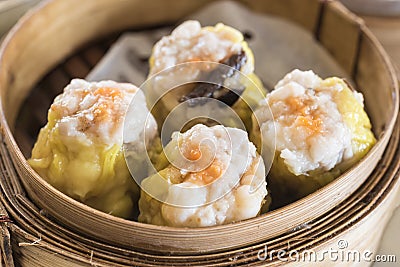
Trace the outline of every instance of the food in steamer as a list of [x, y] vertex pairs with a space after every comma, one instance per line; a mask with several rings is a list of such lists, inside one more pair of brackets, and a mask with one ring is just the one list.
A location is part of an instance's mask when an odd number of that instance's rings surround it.
[[283, 78], [267, 96], [257, 109], [253, 118], [258, 120], [260, 128], [254, 127], [252, 136], [262, 136], [262, 145], [266, 151], [271, 151], [276, 145], [276, 150], [271, 169], [268, 175], [268, 181], [274, 205], [281, 206], [290, 203], [315, 191], [330, 182], [357, 162], [369, 151], [376, 141], [371, 128], [371, 123], [364, 109], [362, 94], [352, 90], [344, 80], [334, 77], [323, 80], [311, 71], [294, 70]]
[[[204, 227], [230, 223], [251, 218], [268, 211], [272, 196], [272, 208], [283, 206], [310, 194], [333, 180], [360, 160], [376, 142], [368, 116], [364, 110], [362, 94], [355, 91], [343, 80], [338, 78], [322, 79], [311, 71], [294, 70], [279, 81], [274, 90], [266, 95], [260, 80], [254, 73], [254, 56], [240, 32], [221, 23], [214, 26], [202, 27], [198, 21], [186, 21], [179, 26], [170, 34], [154, 45], [150, 62], [149, 82], [143, 86], [144, 93], [134, 85], [109, 81], [91, 83], [75, 78], [54, 101], [48, 113], [48, 123], [40, 132], [29, 162], [33, 169], [54, 187], [71, 197], [94, 208], [119, 217], [134, 219], [139, 214], [139, 222], [176, 227]], [[161, 153], [160, 136], [161, 127], [170, 113], [180, 104], [186, 103], [188, 108], [206, 109], [205, 99], [216, 100], [233, 109], [244, 123], [247, 132], [233, 124], [204, 119], [193, 120], [183, 128], [177, 128]], [[189, 112], [174, 114], [173, 121], [187, 121]], [[146, 155], [155, 166], [152, 170], [143, 162]], [[130, 174], [124, 155], [137, 173]], [[225, 107], [220, 105], [221, 113], [226, 113]], [[135, 182], [135, 174], [141, 178]], [[172, 90], [178, 84], [184, 84]]]
[[[132, 178], [126, 165], [123, 150], [123, 131], [125, 114], [133, 97], [141, 100], [139, 105], [134, 110], [134, 114], [127, 114], [127, 118], [131, 117], [133, 121], [143, 120], [150, 115], [145, 103], [144, 94], [134, 85], [109, 81], [96, 82], [90, 83], [80, 79], [74, 79], [64, 90], [62, 94], [56, 97], [48, 112], [48, 123], [42, 128], [32, 151], [31, 157], [28, 161], [34, 170], [50, 184], [65, 194], [94, 208], [116, 216], [131, 218], [134, 214], [134, 207], [139, 196], [139, 189]], [[136, 153], [145, 153], [145, 142], [150, 154], [155, 154], [158, 146], [157, 125], [151, 114], [147, 121], [147, 140], [143, 140], [142, 129], [133, 124], [129, 125], [131, 134], [128, 138], [131, 144], [136, 144]]]
[[265, 202], [267, 191], [265, 177], [265, 167], [261, 156], [256, 152], [256, 148], [248, 139], [247, 133], [240, 129], [226, 127], [219, 125], [208, 127], [202, 124], [197, 124], [184, 133], [175, 132], [170, 143], [165, 148], [164, 166], [160, 172], [143, 180], [141, 197], [139, 201], [140, 216], [138, 221], [159, 225], [182, 227], [201, 227], [225, 224], [251, 218], [259, 214], [261, 207]]
[[[167, 116], [176, 106], [186, 101], [190, 107], [194, 108], [202, 105], [205, 98], [211, 98], [220, 101], [233, 108], [246, 125], [250, 129], [252, 110], [265, 95], [265, 91], [260, 80], [254, 73], [254, 55], [240, 31], [220, 23], [214, 26], [202, 27], [198, 21], [186, 21], [180, 25], [168, 36], [164, 37], [154, 45], [150, 59], [149, 83], [146, 87], [146, 95], [151, 103], [157, 103], [154, 108], [157, 115], [157, 120], [160, 126]], [[183, 111], [179, 120], [188, 120]], [[188, 85], [175, 87], [186, 83], [192, 83]], [[209, 124], [206, 120], [201, 122]]]

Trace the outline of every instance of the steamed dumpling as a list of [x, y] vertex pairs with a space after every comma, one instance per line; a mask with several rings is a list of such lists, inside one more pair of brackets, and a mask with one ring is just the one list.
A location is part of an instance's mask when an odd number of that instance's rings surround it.
[[250, 142], [245, 131], [218, 125], [210, 127], [201, 124], [197, 124], [184, 133], [175, 132], [170, 143], [165, 147], [165, 160], [163, 168], [160, 172], [145, 179], [142, 183], [142, 193], [139, 202], [140, 215], [138, 221], [151, 224], [181, 227], [201, 227], [225, 224], [254, 217], [258, 214], [267, 194], [265, 178], [265, 169], [262, 158], [257, 154], [255, 146]]
[[254, 119], [258, 119], [260, 129], [255, 128], [253, 132], [254, 136], [262, 135], [262, 145], [269, 153], [276, 145], [276, 151], [269, 177], [271, 192], [273, 201], [285, 204], [304, 196], [327, 184], [360, 159], [368, 152], [375, 142], [369, 119], [363, 108], [363, 98], [362, 94], [351, 90], [344, 80], [337, 78], [328, 78], [323, 80], [311, 71], [294, 70], [279, 81], [275, 88], [256, 111]]
[[143, 142], [141, 133], [143, 129], [131, 123], [148, 117], [149, 112], [146, 106], [143, 93], [134, 85], [109, 81], [96, 82], [90, 83], [80, 79], [74, 79], [54, 101], [48, 113], [48, 123], [41, 130], [29, 161], [30, 165], [48, 182], [56, 188], [75, 199], [104, 212], [123, 217], [132, 217], [134, 209], [134, 203], [138, 200], [139, 191], [127, 168], [122, 148], [123, 140], [124, 117], [134, 96], [139, 100], [134, 114], [129, 114], [131, 122], [126, 126], [129, 133], [126, 137], [132, 145], [137, 144], [137, 153], [146, 153], [144, 144], [147, 143], [147, 147], [152, 147], [156, 142], [157, 127], [154, 118], [150, 115], [147, 125], [147, 140]]
[[[202, 103], [199, 97], [203, 97], [217, 99], [232, 107], [248, 128], [251, 123], [251, 111], [265, 95], [265, 91], [260, 80], [254, 73], [254, 56], [243, 36], [238, 30], [220, 23], [214, 26], [202, 27], [198, 21], [186, 21], [180, 25], [168, 36], [163, 37], [153, 48], [150, 60], [149, 84], [147, 84], [146, 93], [151, 103], [155, 103], [160, 98], [160, 102], [155, 106], [155, 111], [159, 116], [158, 120], [163, 121], [166, 117], [176, 106], [185, 101], [189, 101], [191, 106], [195, 108]], [[200, 80], [213, 82], [220, 85], [203, 84], [192, 86], [175, 87], [182, 84]], [[220, 69], [216, 64], [207, 64], [210, 62], [228, 65], [237, 70], [236, 72], [225, 68]], [[189, 111], [180, 113], [181, 121], [186, 121]], [[238, 95], [225, 89], [227, 88], [234, 90]], [[182, 63], [196, 63], [198, 64], [182, 65]], [[161, 73], [164, 69], [169, 71]], [[225, 122], [224, 125], [230, 124]]]

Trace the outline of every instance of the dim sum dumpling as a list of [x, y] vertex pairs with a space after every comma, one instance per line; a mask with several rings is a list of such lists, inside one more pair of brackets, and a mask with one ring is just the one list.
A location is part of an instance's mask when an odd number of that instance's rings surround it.
[[[150, 60], [150, 67], [149, 78], [154, 77], [145, 91], [149, 101], [153, 103], [161, 99], [156, 108], [159, 119], [163, 121], [169, 112], [182, 102], [189, 101], [191, 106], [201, 105], [200, 97], [217, 99], [232, 107], [248, 128], [251, 123], [251, 111], [265, 95], [265, 91], [260, 80], [254, 73], [254, 56], [241, 32], [233, 28], [220, 23], [214, 26], [202, 27], [199, 22], [190, 20], [181, 24], [168, 36], [163, 37], [153, 48]], [[191, 86], [175, 87], [186, 83], [201, 80], [206, 82]], [[185, 112], [182, 112], [181, 120], [185, 120]], [[232, 67], [235, 71], [226, 67], [226, 65]], [[224, 67], [215, 63], [223, 63]], [[182, 63], [197, 63], [187, 65]], [[171, 69], [164, 73], [162, 71]]]
[[253, 136], [262, 135], [262, 142], [267, 151], [271, 151], [271, 146], [276, 146], [276, 151], [269, 177], [271, 192], [273, 201], [285, 204], [304, 196], [327, 184], [360, 159], [368, 152], [375, 142], [369, 118], [364, 110], [362, 94], [351, 90], [344, 80], [337, 78], [328, 78], [323, 80], [311, 71], [294, 70], [279, 81], [275, 88], [266, 98], [257, 110], [253, 119], [257, 119], [260, 125], [260, 129], [253, 129]]
[[[132, 216], [134, 203], [138, 199], [139, 191], [127, 168], [122, 148], [123, 138], [124, 116], [134, 96], [141, 99], [142, 106], [135, 108], [137, 118], [148, 116], [149, 112], [146, 106], [144, 95], [137, 87], [131, 84], [106, 81], [90, 83], [80, 79], [74, 79], [64, 90], [62, 94], [56, 97], [48, 112], [48, 123], [41, 129], [29, 162], [33, 169], [54, 187], [75, 199], [104, 212], [127, 218]], [[150, 117], [147, 126], [148, 139], [146, 141], [149, 148], [156, 142], [157, 128], [154, 118]], [[134, 125], [128, 125], [131, 129], [132, 133], [130, 142], [140, 144], [138, 150], [144, 150], [144, 143]]]
[[170, 160], [160, 172], [145, 179], [142, 183], [142, 193], [139, 202], [140, 215], [138, 221], [152, 224], [182, 227], [201, 227], [225, 224], [254, 217], [259, 213], [267, 193], [265, 178], [265, 169], [262, 158], [258, 155], [254, 146], [248, 139], [247, 133], [243, 130], [226, 127], [220, 125], [209, 127], [201, 124], [197, 124], [184, 133], [175, 132], [170, 143], [165, 148], [166, 157]]

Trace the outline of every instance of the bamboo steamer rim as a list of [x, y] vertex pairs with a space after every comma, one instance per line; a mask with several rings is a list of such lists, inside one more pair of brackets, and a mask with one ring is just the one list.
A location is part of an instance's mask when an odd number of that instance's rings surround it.
[[[14, 138], [4, 113], [1, 113], [2, 136], [11, 152], [14, 162], [19, 168], [20, 175], [27, 175], [47, 191], [58, 200], [64, 200], [72, 205], [63, 207], [70, 212], [76, 212], [83, 215], [90, 214], [93, 216], [97, 216], [96, 220], [100, 219], [113, 224], [135, 228], [136, 233], [146, 231], [146, 235], [153, 236], [167, 237], [180, 245], [179, 239], [185, 238], [185, 244], [192, 243], [194, 239], [202, 240], [200, 237], [210, 240], [210, 236], [216, 237], [234, 233], [247, 228], [254, 228], [255, 225], [261, 226], [271, 220], [279, 220], [282, 222], [295, 218], [290, 225], [279, 224], [276, 230], [257, 239], [253, 239], [253, 243], [277, 236], [286, 232], [304, 222], [316, 218], [337, 205], [341, 201], [332, 202], [326, 201], [326, 206], [321, 210], [314, 210], [314, 213], [310, 213], [308, 218], [296, 216], [298, 210], [312, 203], [320, 204], [324, 202], [320, 198], [327, 200], [332, 196], [332, 192], [337, 192], [338, 189], [346, 187], [350, 179], [357, 176], [360, 170], [356, 168], [362, 165], [367, 166], [372, 162], [375, 154], [382, 154], [388, 142], [395, 123], [398, 111], [399, 99], [398, 86], [393, 68], [386, 54], [381, 46], [376, 39], [360, 20], [355, 19], [359, 26], [364, 38], [374, 46], [383, 61], [392, 82], [394, 108], [389, 120], [386, 124], [385, 130], [381, 135], [377, 143], [363, 160], [336, 180], [327, 186], [308, 196], [283, 208], [265, 214], [253, 219], [226, 225], [212, 227], [192, 229], [185, 229], [143, 224], [114, 217], [95, 210], [66, 196], [55, 189], [43, 180], [32, 170], [19, 148]], [[43, 3], [33, 12], [26, 16], [14, 27], [6, 38], [0, 50], [0, 64], [2, 63], [9, 47], [21, 33], [28, 24], [37, 17], [37, 12], [43, 12], [53, 4], [62, 1], [52, 1], [48, 0]], [[213, 251], [224, 250], [230, 248], [239, 247], [244, 244], [238, 240], [237, 244], [230, 244], [226, 247], [218, 247], [208, 243], [200, 244], [196, 250], [205, 251]], [[335, 2], [327, 2], [323, 1], [324, 5], [332, 5], [339, 10], [342, 9], [341, 5]], [[131, 247], [128, 243], [124, 243], [123, 246]], [[355, 186], [358, 187], [362, 182], [358, 182]], [[167, 250], [173, 249], [175, 247], [167, 247]], [[352, 21], [355, 16], [349, 15]], [[2, 98], [5, 93], [2, 87]], [[3, 101], [0, 104], [3, 111]], [[146, 249], [146, 246], [140, 249]], [[0, 76], [0, 80], [4, 77]], [[371, 165], [369, 168], [372, 171]]]

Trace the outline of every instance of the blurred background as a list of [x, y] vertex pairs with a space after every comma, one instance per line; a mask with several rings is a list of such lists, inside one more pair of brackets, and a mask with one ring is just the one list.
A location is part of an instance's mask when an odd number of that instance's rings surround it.
[[365, 15], [388, 16], [396, 16], [400, 15], [400, 0], [340, 0], [343, 4], [356, 13]]

